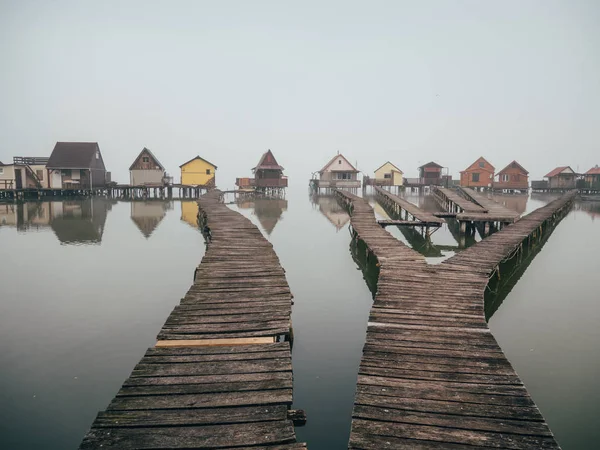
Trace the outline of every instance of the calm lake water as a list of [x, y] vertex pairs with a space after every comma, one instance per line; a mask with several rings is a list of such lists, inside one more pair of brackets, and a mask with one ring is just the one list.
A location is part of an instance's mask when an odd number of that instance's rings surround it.
[[[99, 410], [104, 409], [147, 348], [151, 346], [165, 319], [191, 284], [193, 271], [203, 255], [204, 242], [195, 225], [195, 202], [118, 202], [95, 200], [0, 205], [0, 254], [4, 263], [0, 276], [0, 449], [75, 449]], [[231, 206], [254, 221], [275, 246], [295, 297], [293, 316], [294, 407], [307, 410], [309, 424], [297, 430], [299, 440], [307, 441], [311, 450], [347, 448], [356, 377], [373, 297], [351, 252], [347, 216], [331, 197], [310, 197], [304, 185], [289, 189], [286, 199], [246, 201]], [[538, 254], [490, 299], [491, 329], [528, 388], [564, 449], [591, 449], [599, 444], [600, 389], [596, 381], [600, 375], [600, 308], [596, 273], [600, 257], [600, 204], [581, 203], [560, 223]], [[418, 237], [389, 226], [390, 233], [423, 252], [431, 263], [438, 263], [473, 242], [458, 242], [451, 227], [445, 226], [433, 234], [431, 246]], [[501, 196], [507, 206], [525, 214], [547, 203], [551, 196]], [[407, 199], [431, 211], [438, 209], [432, 198], [406, 194]], [[375, 204], [377, 215], [387, 217], [386, 210]]]

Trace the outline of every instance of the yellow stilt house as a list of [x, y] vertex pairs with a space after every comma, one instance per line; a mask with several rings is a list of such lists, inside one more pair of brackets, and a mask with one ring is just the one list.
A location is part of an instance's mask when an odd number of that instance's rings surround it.
[[212, 187], [216, 186], [215, 179], [215, 173], [217, 168], [218, 167], [197, 155], [196, 157], [185, 163], [180, 166], [181, 172], [181, 184], [189, 186], [201, 186]]

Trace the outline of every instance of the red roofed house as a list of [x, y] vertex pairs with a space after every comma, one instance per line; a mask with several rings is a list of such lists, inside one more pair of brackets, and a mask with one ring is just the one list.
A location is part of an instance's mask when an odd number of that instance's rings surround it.
[[460, 172], [461, 176], [460, 179], [460, 186], [464, 187], [487, 188], [491, 188], [493, 183], [495, 168], [486, 160], [482, 156], [465, 170]]
[[600, 168], [597, 164], [596, 166], [587, 171], [584, 175], [585, 185], [588, 188], [596, 189], [600, 189]]
[[544, 178], [548, 178], [549, 185], [547, 186], [551, 189], [576, 189], [576, 184], [577, 174], [568, 166], [562, 166], [556, 168], [544, 176]]
[[255, 175], [255, 184], [257, 188], [286, 188], [288, 185], [288, 179], [283, 174], [284, 168], [278, 164], [278, 163], [270, 149], [265, 153], [263, 154], [256, 167], [252, 169]]
[[499, 190], [526, 190], [529, 188], [528, 175], [528, 171], [515, 161], [513, 161], [496, 175], [497, 179], [494, 183], [493, 188]]

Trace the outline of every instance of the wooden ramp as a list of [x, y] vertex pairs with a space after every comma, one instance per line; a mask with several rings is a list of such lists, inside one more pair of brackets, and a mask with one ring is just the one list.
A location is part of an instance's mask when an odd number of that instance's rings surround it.
[[80, 449], [222, 449], [240, 448], [305, 449], [305, 444], [297, 443], [293, 423], [288, 417], [292, 398], [292, 370], [290, 344], [284, 339], [290, 334], [291, 294], [282, 268], [272, 246], [249, 220], [219, 202], [222, 193], [214, 191], [199, 199], [200, 218], [208, 221], [213, 237], [200, 264], [196, 270], [194, 283], [179, 305], [174, 309], [160, 332], [156, 346], [148, 350], [105, 411], [100, 413], [82, 442]]
[[374, 186], [377, 198], [381, 200], [385, 203], [390, 204], [400, 213], [403, 211], [413, 217], [415, 221], [418, 221], [429, 224], [429, 226], [441, 226], [444, 222], [443, 220], [428, 212], [422, 210], [418, 207], [410, 202], [377, 186]]
[[373, 212], [364, 200], [339, 190], [336, 195], [352, 214], [351, 222], [355, 238], [363, 240], [380, 265], [376, 296], [370, 315], [366, 341], [359, 371], [349, 448], [356, 449], [410, 448], [415, 449], [450, 448], [454, 449], [491, 448], [528, 449], [559, 448], [543, 417], [488, 328], [484, 316], [484, 292], [490, 277], [504, 259], [510, 257], [523, 242], [538, 238], [543, 231], [558, 221], [570, 208], [574, 196], [565, 196], [439, 265], [429, 267], [420, 255], [386, 233], [376, 222]]
[[[478, 204], [482, 207], [487, 210], [486, 217], [492, 217], [494, 221], [507, 222], [511, 223], [517, 220], [520, 216], [520, 214], [489, 198], [485, 195], [480, 194], [472, 189], [463, 187], [458, 187], [459, 191], [469, 200]], [[474, 217], [474, 214], [462, 214], [457, 217], [460, 218], [464, 216]], [[479, 215], [485, 219], [485, 215]]]
[[448, 210], [455, 209], [457, 210], [452, 212], [481, 213], [486, 213], [487, 209], [478, 204], [464, 198], [454, 191], [453, 190], [441, 187], [434, 187], [433, 190], [434, 195], [445, 205]]

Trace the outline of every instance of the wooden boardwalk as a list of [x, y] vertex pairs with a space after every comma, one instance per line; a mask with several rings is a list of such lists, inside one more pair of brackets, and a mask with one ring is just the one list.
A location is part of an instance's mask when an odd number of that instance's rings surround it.
[[444, 205], [448, 211], [462, 213], [462, 212], [473, 213], [485, 213], [488, 211], [484, 207], [462, 197], [457, 193], [451, 189], [440, 187], [434, 187], [432, 192]]
[[429, 224], [429, 226], [441, 226], [444, 222], [443, 220], [428, 212], [422, 210], [418, 207], [410, 202], [377, 186], [373, 186], [375, 191], [377, 199], [392, 206], [399, 215], [404, 211], [406, 216], [406, 221], [408, 221], [408, 215], [412, 216], [414, 220]]
[[574, 196], [570, 194], [557, 200], [439, 265], [427, 266], [422, 256], [391, 236], [377, 224], [372, 210], [365, 201], [351, 194], [339, 191], [336, 195], [352, 214], [351, 223], [355, 239], [363, 240], [380, 267], [377, 291], [370, 315], [366, 341], [359, 371], [349, 449], [379, 449], [396, 448], [419, 449], [445, 448], [458, 449], [487, 448], [538, 449], [559, 447], [540, 412], [489, 330], [484, 315], [484, 293], [490, 277], [501, 268], [501, 263], [525, 245], [535, 242], [569, 211]]
[[[505, 219], [503, 220], [497, 220], [495, 221], [515, 222], [520, 216], [520, 214], [489, 198], [485, 195], [480, 194], [472, 189], [463, 187], [458, 187], [459, 191], [466, 197], [487, 210], [487, 216]], [[466, 216], [474, 216], [471, 214], [462, 214], [457, 217]], [[486, 216], [480, 215], [484, 218]]]
[[82, 442], [80, 449], [274, 449], [289, 450], [306, 449], [306, 444], [297, 443], [289, 408], [292, 403], [292, 370], [290, 344], [285, 339], [290, 336], [291, 293], [282, 268], [272, 246], [249, 220], [221, 204], [219, 191], [214, 191], [199, 199], [200, 217], [208, 222], [213, 236], [200, 265], [196, 270], [194, 283], [179, 305], [175, 307], [160, 332], [156, 346], [148, 350], [105, 411], [100, 413]]

